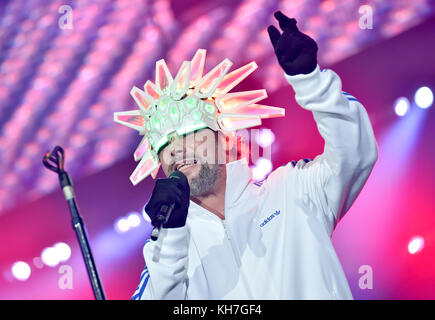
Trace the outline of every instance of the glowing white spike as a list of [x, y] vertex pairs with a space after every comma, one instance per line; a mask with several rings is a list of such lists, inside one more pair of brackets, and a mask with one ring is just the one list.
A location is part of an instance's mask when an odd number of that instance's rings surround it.
[[230, 109], [239, 108], [253, 104], [268, 97], [266, 90], [262, 89], [260, 90], [245, 91], [230, 93], [220, 96], [216, 97], [216, 104], [221, 112], [225, 112]]
[[172, 76], [168, 68], [164, 59], [162, 59], [156, 62], [156, 88], [160, 95], [167, 91], [169, 91], [170, 85], [172, 84], [173, 80]]
[[114, 121], [118, 123], [138, 131], [141, 133], [143, 133], [145, 129], [145, 119], [140, 110], [133, 110], [131, 111], [115, 112], [114, 115]]
[[131, 95], [139, 107], [142, 111], [146, 112], [147, 110], [150, 106], [155, 104], [155, 103], [154, 99], [145, 92], [140, 89], [136, 87], [133, 87], [130, 92]]
[[227, 93], [236, 86], [254, 71], [259, 67], [254, 61], [250, 63], [245, 65], [233, 71], [225, 76], [219, 84], [219, 85], [213, 94], [213, 97], [219, 96]]
[[221, 63], [204, 76], [195, 88], [195, 93], [198, 97], [202, 98], [206, 98], [212, 95], [221, 81], [232, 65], [232, 62], [228, 59], [224, 59]]
[[190, 66], [191, 62], [189, 61], [184, 61], [177, 74], [171, 86], [171, 94], [173, 99], [178, 100], [182, 98], [186, 93], [189, 88], [190, 76]]
[[202, 78], [205, 62], [206, 54], [206, 50], [204, 49], [198, 49], [195, 54], [193, 58], [191, 63], [190, 82], [189, 87], [192, 88], [196, 86], [201, 79]]

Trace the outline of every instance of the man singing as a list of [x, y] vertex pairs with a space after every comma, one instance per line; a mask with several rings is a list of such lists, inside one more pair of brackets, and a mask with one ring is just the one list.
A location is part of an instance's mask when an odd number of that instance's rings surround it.
[[[131, 178], [134, 184], [158, 168], [159, 163], [168, 177], [175, 171], [184, 173], [170, 178], [158, 179], [150, 199], [145, 208], [154, 225], [158, 225], [158, 216], [163, 204], [174, 204], [169, 219], [163, 223], [157, 240], [147, 240], [143, 250], [145, 265], [138, 288], [131, 299], [353, 299], [346, 278], [331, 242], [332, 233], [338, 222], [350, 208], [363, 187], [377, 159], [377, 147], [374, 135], [366, 110], [356, 98], [342, 91], [340, 78], [332, 70], [321, 70], [317, 64], [317, 46], [314, 40], [298, 30], [295, 19], [290, 19], [280, 12], [275, 12], [281, 31], [270, 25], [268, 31], [275, 53], [288, 81], [296, 93], [296, 100], [301, 107], [312, 112], [319, 131], [325, 142], [324, 152], [313, 160], [292, 161], [273, 171], [263, 183], [252, 183], [247, 158], [233, 159], [224, 164], [215, 162], [195, 151], [202, 141], [188, 137], [200, 134], [212, 138], [208, 140], [224, 146], [231, 129], [255, 126], [266, 111], [278, 114], [280, 109], [258, 105], [240, 107], [236, 113], [226, 101], [232, 97], [225, 86], [208, 85], [207, 79], [195, 83], [195, 70], [193, 62], [183, 93], [156, 107], [156, 98], [161, 100], [165, 97], [165, 83], [184, 83], [182, 67], [174, 80], [165, 81], [161, 69], [157, 68], [156, 95], [152, 97], [153, 89], [146, 85], [141, 97], [134, 98], [141, 106], [143, 119], [152, 123], [141, 131], [147, 140], [141, 144], [136, 152], [143, 158]], [[205, 111], [196, 115], [187, 110], [173, 117], [182, 100], [185, 110], [197, 103]], [[183, 121], [191, 116], [201, 120], [202, 125], [189, 126], [189, 131]], [[159, 109], [163, 114], [168, 107], [168, 117], [158, 118]], [[171, 88], [173, 98], [178, 90], [174, 84]], [[166, 129], [154, 120], [155, 116], [164, 124]], [[216, 148], [218, 154], [229, 150]], [[200, 98], [188, 102], [194, 94]], [[146, 153], [139, 151], [146, 144]], [[209, 151], [216, 147], [210, 142]], [[252, 115], [235, 117], [241, 113]], [[249, 124], [239, 123], [240, 118]], [[115, 117], [121, 123], [121, 116]]]

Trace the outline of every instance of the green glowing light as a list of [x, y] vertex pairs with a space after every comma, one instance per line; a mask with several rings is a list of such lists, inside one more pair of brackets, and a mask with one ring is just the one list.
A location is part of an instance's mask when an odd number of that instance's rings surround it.
[[201, 111], [197, 110], [195, 111], [194, 111], [192, 115], [192, 119], [196, 121], [200, 120], [202, 115]]
[[188, 109], [191, 109], [196, 106], [197, 102], [197, 99], [195, 97], [191, 97], [185, 100], [185, 104]]
[[161, 110], [166, 110], [168, 103], [168, 97], [164, 96], [160, 98], [159, 102], [159, 106]]
[[179, 118], [180, 113], [178, 109], [178, 107], [176, 103], [175, 103], [171, 105], [169, 114], [171, 119], [173, 122], [177, 122]]
[[160, 131], [160, 121], [158, 117], [156, 115], [154, 118], [153, 116], [152, 123], [153, 121], [153, 126], [156, 131]]
[[214, 113], [215, 109], [216, 108], [212, 105], [207, 103], [205, 104], [204, 105], [204, 110], [209, 113]]
[[175, 91], [176, 95], [180, 95], [183, 91], [183, 88], [179, 86], [177, 86]]

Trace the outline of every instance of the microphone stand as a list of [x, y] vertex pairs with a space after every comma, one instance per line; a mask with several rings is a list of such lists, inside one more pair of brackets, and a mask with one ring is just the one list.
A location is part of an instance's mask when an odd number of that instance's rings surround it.
[[83, 220], [79, 213], [75, 199], [72, 181], [69, 175], [64, 168], [64, 151], [60, 146], [56, 146], [51, 153], [48, 150], [43, 159], [44, 166], [58, 174], [61, 187], [70, 210], [72, 219], [72, 224], [77, 236], [90, 280], [94, 294], [96, 300], [106, 300], [102, 283], [100, 279], [88, 240]]

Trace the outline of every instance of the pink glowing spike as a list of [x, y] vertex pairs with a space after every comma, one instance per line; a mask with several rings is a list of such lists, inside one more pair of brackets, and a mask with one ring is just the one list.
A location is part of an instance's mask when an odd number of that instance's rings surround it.
[[157, 91], [161, 94], [165, 91], [169, 90], [169, 88], [173, 80], [172, 76], [164, 60], [165, 59], [162, 59], [156, 62], [156, 87]]
[[190, 79], [189, 88], [192, 88], [197, 85], [197, 83], [201, 80], [203, 73], [206, 55], [206, 50], [204, 49], [198, 49], [195, 54], [191, 62], [191, 66]]
[[190, 74], [190, 66], [191, 62], [189, 61], [184, 61], [177, 74], [171, 86], [171, 93], [172, 97], [176, 100], [178, 100], [182, 98], [189, 88]]
[[217, 88], [213, 94], [213, 98], [214, 97], [225, 94], [236, 86], [254, 71], [259, 67], [254, 61], [237, 69], [226, 75], [222, 80]]
[[227, 131], [233, 131], [251, 127], [261, 125], [261, 120], [259, 116], [240, 115], [240, 114], [236, 115], [226, 114], [221, 114], [218, 118], [218, 123], [222, 130]]
[[212, 95], [221, 81], [232, 65], [232, 62], [228, 59], [224, 59], [223, 61], [204, 76], [195, 88], [195, 92], [198, 97], [202, 98], [206, 98]]
[[115, 112], [114, 115], [114, 121], [118, 123], [139, 131], [141, 132], [144, 130], [145, 126], [145, 117], [142, 115], [140, 110], [132, 110], [134, 111]]
[[250, 104], [252, 105], [243, 106], [225, 110], [225, 113], [236, 114], [257, 115], [261, 117], [259, 118], [270, 118], [281, 117], [285, 115], [285, 109], [281, 108], [263, 105], [257, 104]]
[[158, 93], [154, 83], [149, 80], [145, 82], [144, 88], [146, 93], [154, 99], [154, 101], [158, 101], [160, 97], [160, 94]]
[[157, 175], [161, 165], [159, 161], [158, 167], [151, 173], [152, 178], [155, 179]]
[[145, 92], [138, 88], [134, 86], [131, 90], [130, 93], [133, 98], [141, 110], [146, 111], [149, 107], [151, 105], [155, 104], [155, 102], [151, 96], [150, 96]]
[[137, 161], [141, 159], [145, 153], [149, 151], [151, 149], [151, 145], [150, 144], [147, 136], [145, 136], [142, 140], [137, 148], [134, 153], [134, 160]]
[[261, 100], [267, 98], [267, 93], [265, 89], [261, 89], [259, 90], [245, 91], [225, 94], [216, 98], [216, 104], [220, 112], [225, 112], [230, 109], [238, 107], [238, 108], [252, 104]]
[[155, 155], [151, 152], [148, 152], [148, 153], [144, 155], [142, 159], [139, 163], [130, 177], [131, 182], [135, 185], [136, 185], [154, 171], [158, 166], [159, 165]]

